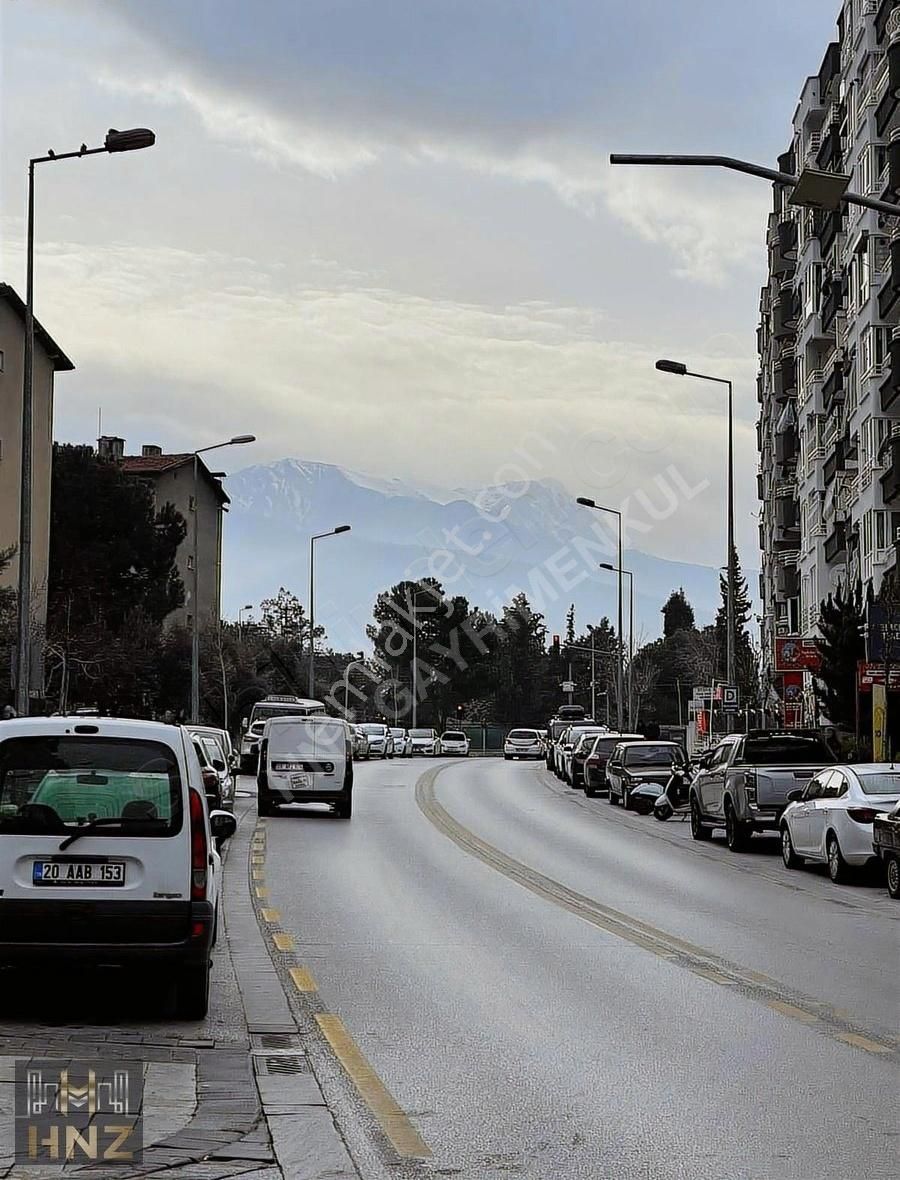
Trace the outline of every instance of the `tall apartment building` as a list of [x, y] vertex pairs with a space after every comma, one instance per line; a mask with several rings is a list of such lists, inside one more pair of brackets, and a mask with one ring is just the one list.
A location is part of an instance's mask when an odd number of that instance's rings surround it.
[[[769, 281], [760, 294], [758, 424], [763, 657], [786, 724], [803, 724], [816, 720], [810, 677], [801, 675], [802, 643], [789, 650], [799, 670], [785, 673], [784, 640], [814, 638], [821, 601], [841, 583], [871, 583], [876, 592], [885, 571], [895, 564], [900, 533], [900, 243], [900, 219], [849, 206], [828, 214], [790, 205], [787, 191], [776, 185], [768, 229]], [[827, 47], [819, 72], [806, 80], [794, 115], [792, 141], [779, 162], [780, 169], [797, 174], [807, 167], [851, 174], [853, 191], [891, 201], [900, 196], [900, 0], [845, 0], [837, 22], [838, 39]]]

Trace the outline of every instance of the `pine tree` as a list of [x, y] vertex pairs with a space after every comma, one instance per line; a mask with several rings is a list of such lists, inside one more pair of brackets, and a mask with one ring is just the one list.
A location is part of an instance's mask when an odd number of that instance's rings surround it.
[[[758, 700], [759, 688], [757, 658], [748, 629], [752, 609], [746, 579], [742, 572], [738, 555], [735, 549], [733, 555], [735, 586], [734, 617], [735, 639], [735, 676], [740, 692], [741, 705], [752, 704]], [[727, 669], [727, 622], [728, 582], [727, 577], [720, 574], [721, 603], [717, 613], [714, 627], [716, 643], [716, 678], [725, 681]]]
[[566, 624], [565, 641], [567, 645], [574, 644], [576, 639], [575, 630], [575, 608], [574, 603], [569, 606], [566, 616]]
[[815, 685], [818, 704], [829, 720], [836, 726], [854, 730], [856, 721], [857, 663], [865, 657], [864, 630], [864, 598], [861, 580], [851, 590], [841, 585], [821, 603], [819, 619], [820, 638], [816, 641], [821, 661]]
[[695, 615], [692, 607], [686, 598], [684, 590], [680, 588], [672, 593], [662, 609], [664, 621], [663, 632], [665, 637], [670, 637], [678, 631], [689, 631], [695, 628]]

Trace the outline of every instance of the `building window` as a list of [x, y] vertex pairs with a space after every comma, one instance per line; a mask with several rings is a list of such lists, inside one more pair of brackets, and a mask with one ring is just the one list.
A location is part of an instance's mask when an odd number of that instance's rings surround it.
[[187, 557], [187, 570], [193, 570], [194, 566], [194, 558], [192, 554]]
[[4, 372], [5, 364], [5, 355], [4, 350], [0, 349], [0, 373]]
[[196, 499], [192, 494], [189, 498], [189, 511], [193, 512], [196, 511]]
[[860, 345], [862, 362], [861, 375], [865, 377], [879, 371], [889, 350], [889, 344], [888, 327], [880, 325], [868, 325], [861, 334]]

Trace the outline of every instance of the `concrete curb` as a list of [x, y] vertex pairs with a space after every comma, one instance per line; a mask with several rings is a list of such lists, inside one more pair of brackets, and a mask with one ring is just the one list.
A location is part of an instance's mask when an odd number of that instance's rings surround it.
[[254, 870], [261, 874], [252, 863], [254, 847], [264, 840], [264, 827], [257, 818], [254, 807], [246, 811], [231, 842], [225, 869], [225, 926], [228, 945], [244, 1007], [251, 1044], [249, 1063], [278, 1166], [288, 1180], [358, 1180], [359, 1175], [335, 1122], [298, 1035], [298, 1028], [258, 918], [252, 895]]

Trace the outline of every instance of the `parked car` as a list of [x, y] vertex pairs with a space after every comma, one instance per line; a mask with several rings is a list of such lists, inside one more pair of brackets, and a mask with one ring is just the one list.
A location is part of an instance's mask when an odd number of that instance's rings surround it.
[[368, 736], [362, 727], [354, 724], [351, 728], [351, 745], [354, 761], [368, 760], [371, 758]]
[[790, 790], [780, 826], [783, 861], [788, 868], [800, 868], [806, 860], [826, 863], [832, 880], [839, 884], [849, 879], [851, 867], [867, 864], [874, 859], [873, 824], [878, 815], [887, 815], [900, 801], [900, 771], [884, 763], [833, 766], [814, 775], [804, 787]]
[[585, 758], [582, 771], [583, 785], [585, 793], [588, 797], [593, 797], [602, 792], [608, 792], [606, 769], [609, 757], [617, 745], [634, 741], [644, 741], [643, 735], [633, 734], [607, 734], [597, 735]]
[[686, 766], [688, 761], [684, 750], [676, 742], [646, 741], [618, 743], [608, 760], [606, 768], [610, 803], [620, 802], [626, 810], [630, 807], [631, 792], [639, 783], [650, 782], [659, 787], [658, 795], [662, 793], [670, 777], [673, 766]]
[[219, 809], [233, 811], [234, 807], [234, 780], [229, 771], [218, 769], [224, 766], [222, 759], [220, 747], [209, 738], [203, 739], [195, 735], [191, 735], [192, 745], [201, 768], [201, 774], [208, 806], [211, 811]]
[[224, 728], [202, 725], [188, 724], [185, 728], [194, 734], [211, 736], [215, 738], [222, 748], [228, 768], [234, 773], [238, 770], [239, 759], [234, 747], [230, 733]]
[[385, 759], [394, 757], [394, 742], [389, 727], [382, 723], [361, 723], [359, 727], [367, 736], [370, 756]]
[[900, 899], [900, 804], [888, 813], [876, 816], [873, 823], [873, 849], [876, 856], [884, 863], [886, 870], [887, 890], [892, 899]]
[[350, 819], [352, 812], [353, 764], [351, 747], [352, 737], [350, 724], [340, 718], [313, 715], [306, 717], [277, 717], [267, 720], [260, 747], [257, 806], [258, 816], [274, 816], [281, 805], [301, 803], [330, 803], [337, 818]]
[[222, 862], [216, 845], [236, 831], [232, 814], [207, 808], [204, 785], [192, 738], [179, 726], [143, 721], [101, 718], [55, 717], [11, 720], [0, 725], [0, 965], [61, 977], [75, 964], [128, 967], [163, 972], [175, 980], [178, 1017], [201, 1020], [208, 1008], [211, 950], [216, 936]]
[[414, 728], [409, 731], [411, 750], [411, 754], [432, 756], [437, 755], [439, 748], [439, 738], [437, 732], [430, 728]]
[[733, 851], [743, 850], [754, 831], [778, 831], [790, 791], [803, 787], [819, 771], [836, 763], [837, 757], [816, 731], [751, 730], [746, 734], [730, 734], [700, 759], [690, 795], [692, 836], [697, 840], [710, 839], [712, 827], [725, 827], [728, 846]]
[[544, 745], [539, 731], [535, 729], [520, 728], [510, 730], [505, 739], [503, 749], [504, 760], [510, 760], [519, 758], [544, 759]]
[[439, 740], [439, 751], [441, 755], [469, 756], [470, 744], [468, 737], [461, 731], [444, 731]]
[[581, 731], [570, 752], [565, 758], [564, 765], [564, 779], [574, 789], [582, 789], [584, 782], [584, 765], [589, 753], [593, 747], [595, 740], [609, 731], [604, 728], [600, 729], [587, 729]]
[[597, 726], [593, 723], [583, 722], [567, 728], [561, 735], [558, 741], [554, 758], [554, 771], [559, 779], [569, 782], [571, 766], [571, 756], [575, 746], [582, 734], [591, 733], [596, 734], [608, 732], [604, 727]]
[[412, 753], [412, 747], [410, 738], [406, 729], [398, 727], [392, 727], [390, 731], [393, 739], [395, 756], [400, 757], [409, 757]]

